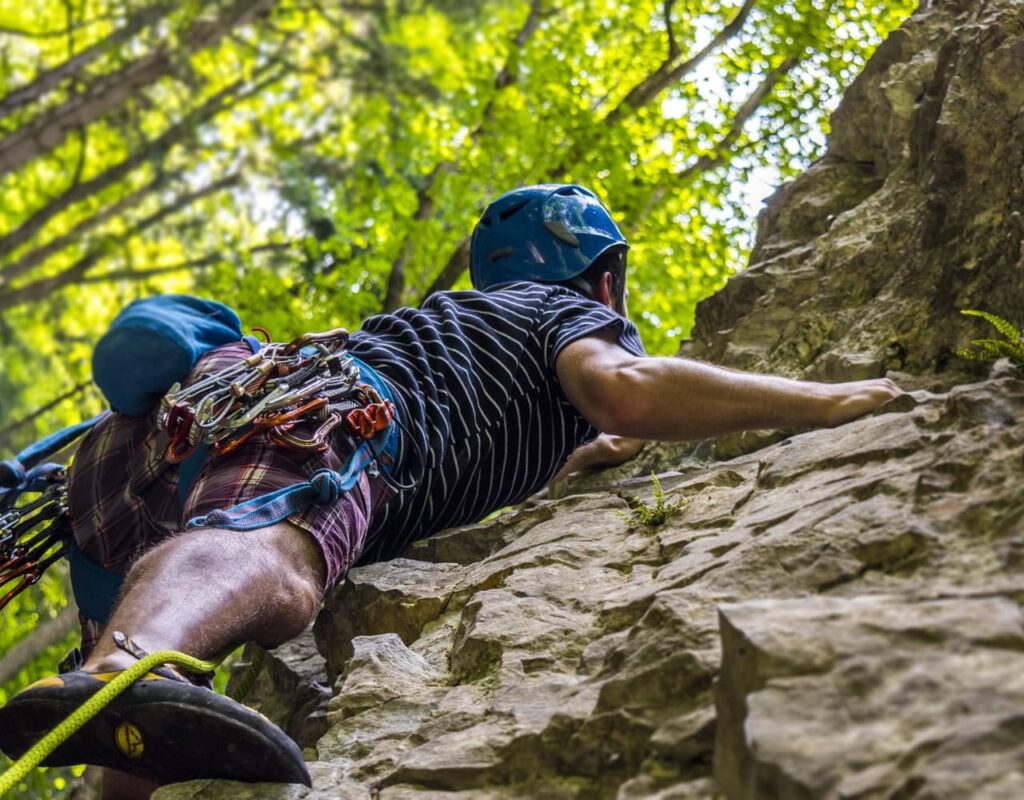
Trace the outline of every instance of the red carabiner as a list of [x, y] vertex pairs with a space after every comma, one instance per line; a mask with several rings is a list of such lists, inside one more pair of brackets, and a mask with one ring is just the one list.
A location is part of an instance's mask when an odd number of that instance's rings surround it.
[[174, 405], [169, 412], [166, 426], [166, 430], [169, 436], [173, 439], [187, 440], [194, 420], [194, 413], [192, 409], [187, 406], [181, 405]]

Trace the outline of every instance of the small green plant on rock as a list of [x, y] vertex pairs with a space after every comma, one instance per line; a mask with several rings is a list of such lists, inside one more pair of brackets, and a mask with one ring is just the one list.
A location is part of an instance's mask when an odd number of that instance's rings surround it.
[[654, 503], [650, 505], [646, 504], [638, 496], [633, 496], [631, 502], [631, 510], [629, 514], [618, 512], [620, 517], [628, 524], [632, 526], [639, 525], [654, 527], [661, 525], [669, 518], [679, 512], [686, 502], [683, 498], [672, 502], [666, 502], [664, 492], [653, 470], [651, 476], [653, 484], [654, 498]]
[[972, 340], [971, 345], [974, 349], [965, 348], [955, 352], [959, 357], [971, 360], [991, 361], [1003, 357], [1008, 357], [1017, 369], [1024, 370], [1024, 336], [1012, 323], [996, 315], [978, 310], [968, 309], [960, 311], [963, 315], [980, 317], [991, 324], [1005, 338], [1001, 339], [984, 338]]

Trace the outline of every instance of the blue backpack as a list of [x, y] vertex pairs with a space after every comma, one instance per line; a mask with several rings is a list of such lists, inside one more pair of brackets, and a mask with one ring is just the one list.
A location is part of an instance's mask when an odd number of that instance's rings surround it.
[[243, 337], [239, 316], [235, 311], [221, 303], [185, 295], [165, 295], [132, 302], [121, 311], [95, 347], [92, 360], [93, 377], [113, 410], [130, 415], [144, 414], [156, 406], [170, 387], [184, 378], [203, 354], [219, 346], [245, 339], [256, 352], [260, 344], [252, 337]]

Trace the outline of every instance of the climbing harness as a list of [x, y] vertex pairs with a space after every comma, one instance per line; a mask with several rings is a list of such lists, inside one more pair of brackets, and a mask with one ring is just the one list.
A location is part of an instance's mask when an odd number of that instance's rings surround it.
[[[397, 489], [410, 488], [391, 477], [388, 469], [394, 464], [398, 421], [387, 387], [370, 367], [344, 351], [349, 335], [343, 328], [322, 333], [302, 335], [287, 344], [269, 342], [255, 354], [185, 387], [173, 385], [161, 404], [159, 423], [170, 439], [165, 456], [170, 463], [179, 463], [193, 457], [202, 446], [213, 460], [227, 455], [254, 435], [263, 432], [281, 448], [315, 453], [327, 449], [329, 433], [348, 437], [349, 455], [341, 471], [320, 468], [306, 480], [224, 509], [218, 509], [188, 521], [188, 528], [213, 527], [247, 531], [276, 523], [312, 504], [331, 504], [353, 487], [364, 470], [381, 477]], [[311, 435], [299, 435], [296, 428], [304, 422], [316, 426]]]

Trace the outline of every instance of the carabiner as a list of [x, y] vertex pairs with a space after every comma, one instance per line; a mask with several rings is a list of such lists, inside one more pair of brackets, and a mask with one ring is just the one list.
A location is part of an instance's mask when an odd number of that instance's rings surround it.
[[353, 432], [367, 440], [371, 439], [378, 433], [386, 429], [394, 415], [394, 408], [390, 401], [385, 400], [378, 403], [373, 403], [361, 409], [355, 409], [347, 414], [346, 419]]
[[294, 339], [286, 345], [283, 351], [284, 355], [292, 355], [306, 345], [314, 343], [323, 343], [338, 340], [338, 346], [342, 347], [347, 344], [349, 338], [349, 334], [347, 330], [343, 328], [337, 328], [329, 331], [317, 333], [306, 333]]
[[21, 575], [23, 576], [19, 584], [5, 594], [0, 600], [0, 611], [2, 611], [16, 596], [39, 580], [42, 573], [31, 564], [26, 564], [24, 567], [6, 577], [0, 577], [0, 587]]
[[342, 420], [342, 415], [332, 412], [308, 439], [292, 435], [289, 431], [293, 424], [275, 427], [270, 430], [270, 437], [277, 444], [283, 447], [301, 450], [309, 450], [317, 452], [322, 452], [328, 448], [327, 437], [330, 433]]

